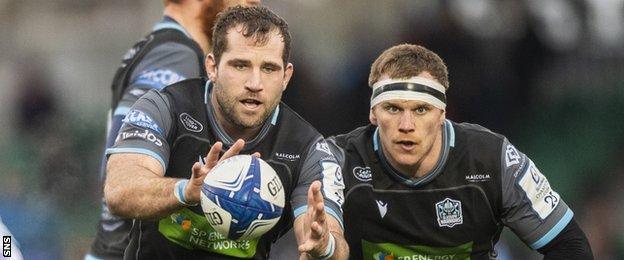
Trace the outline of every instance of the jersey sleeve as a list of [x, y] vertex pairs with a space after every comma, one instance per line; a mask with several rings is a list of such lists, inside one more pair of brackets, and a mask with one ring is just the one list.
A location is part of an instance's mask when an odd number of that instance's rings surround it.
[[344, 186], [341, 169], [327, 143], [324, 139], [320, 139], [308, 148], [307, 156], [304, 160], [297, 184], [293, 191], [291, 201], [295, 218], [307, 211], [307, 193], [309, 188], [313, 181], [317, 180], [321, 181], [321, 192], [324, 198], [325, 211], [339, 221], [343, 227], [342, 212], [341, 206], [344, 201]]
[[199, 65], [196, 53], [189, 47], [179, 43], [173, 42], [167, 42], [156, 47], [149, 51], [134, 68], [129, 80], [129, 85], [112, 116], [120, 115], [125, 116], [129, 109], [137, 99], [151, 89], [155, 89], [159, 90], [167, 86], [188, 78], [195, 78], [200, 76]]
[[127, 114], [122, 121], [122, 124], [113, 146], [105, 151], [107, 156], [117, 153], [135, 153], [144, 154], [152, 157], [159, 161], [163, 167], [163, 172], [165, 171], [169, 157], [170, 148], [167, 142], [167, 137], [172, 128], [172, 121], [170, 113], [170, 105], [168, 99], [159, 92], [155, 90], [151, 90], [142, 97], [132, 106]]
[[517, 150], [512, 144], [505, 140], [502, 149], [501, 163], [503, 168], [501, 179], [502, 189], [502, 222], [510, 228], [528, 245], [534, 249], [538, 249], [547, 244], [563, 230], [573, 217], [573, 213], [557, 192], [553, 190], [548, 181], [535, 164], [525, 155]]
[[331, 151], [334, 155], [336, 159], [336, 160], [341, 167], [344, 168], [345, 164], [346, 157], [345, 152], [342, 146], [344, 142], [341, 140], [340, 136], [332, 136], [328, 138], [327, 139], [327, 143]]

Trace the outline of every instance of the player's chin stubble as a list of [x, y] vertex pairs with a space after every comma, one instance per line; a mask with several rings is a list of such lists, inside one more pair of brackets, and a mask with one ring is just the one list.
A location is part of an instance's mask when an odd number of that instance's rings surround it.
[[219, 88], [215, 88], [216, 99], [220, 109], [224, 115], [226, 120], [235, 126], [245, 129], [255, 128], [263, 124], [264, 121], [268, 118], [270, 114], [275, 108], [280, 100], [281, 96], [274, 100], [272, 104], [265, 104], [265, 110], [253, 117], [243, 118], [242, 113], [236, 113], [236, 107], [239, 102], [236, 98], [229, 97]]

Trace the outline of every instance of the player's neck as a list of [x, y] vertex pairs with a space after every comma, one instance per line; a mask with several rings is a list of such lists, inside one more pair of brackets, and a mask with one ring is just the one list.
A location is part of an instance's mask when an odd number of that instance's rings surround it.
[[211, 42], [208, 36], [204, 32], [203, 23], [202, 25], [201, 19], [197, 18], [187, 7], [187, 9], [179, 7], [180, 6], [169, 4], [164, 10], [164, 15], [168, 16], [172, 18], [182, 26], [190, 36], [200, 47], [205, 54], [211, 52]]
[[220, 125], [230, 137], [234, 140], [242, 139], [246, 142], [253, 140], [259, 133], [263, 125], [258, 126], [253, 128], [243, 128], [234, 124], [219, 114], [218, 117], [222, 117], [222, 120], [217, 120]]

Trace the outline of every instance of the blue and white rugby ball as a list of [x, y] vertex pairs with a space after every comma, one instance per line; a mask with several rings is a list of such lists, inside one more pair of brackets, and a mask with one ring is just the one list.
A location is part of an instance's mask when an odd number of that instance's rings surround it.
[[217, 164], [205, 178], [201, 194], [201, 206], [208, 221], [215, 230], [230, 239], [237, 240], [251, 239], [259, 237], [270, 230], [280, 220], [285, 203], [285, 195], [282, 183], [274, 169], [267, 163], [261, 159], [250, 155], [236, 155]]

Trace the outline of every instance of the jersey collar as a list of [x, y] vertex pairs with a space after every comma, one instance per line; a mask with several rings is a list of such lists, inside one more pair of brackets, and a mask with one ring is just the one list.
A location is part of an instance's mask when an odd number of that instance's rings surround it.
[[[223, 142], [224, 147], [229, 148], [236, 141], [231, 137], [230, 137], [217, 121], [215, 112], [210, 98], [213, 85], [210, 80], [206, 80], [205, 88], [204, 101], [208, 114], [208, 120], [214, 135], [218, 138], [216, 139]], [[280, 106], [278, 105], [273, 112], [270, 120], [266, 120], [260, 131], [257, 136], [250, 141], [246, 142], [243, 150], [247, 150], [255, 146], [263, 140], [267, 135], [272, 127], [276, 125], [280, 109]]]
[[172, 18], [168, 16], [164, 16], [162, 20], [154, 25], [153, 30], [154, 31], [156, 31], [164, 29], [174, 29], [179, 31], [185, 34], [187, 37], [192, 39], [191, 35], [176, 21]]
[[394, 168], [387, 160], [381, 148], [381, 142], [379, 142], [378, 126], [373, 134], [373, 148], [379, 159], [384, 170], [394, 179], [408, 186], [416, 187], [425, 185], [431, 181], [442, 172], [448, 158], [449, 152], [451, 147], [454, 147], [455, 143], [455, 136], [454, 129], [451, 122], [449, 120], [445, 120], [442, 132], [442, 154], [432, 170], [421, 177], [415, 178], [411, 178]]

